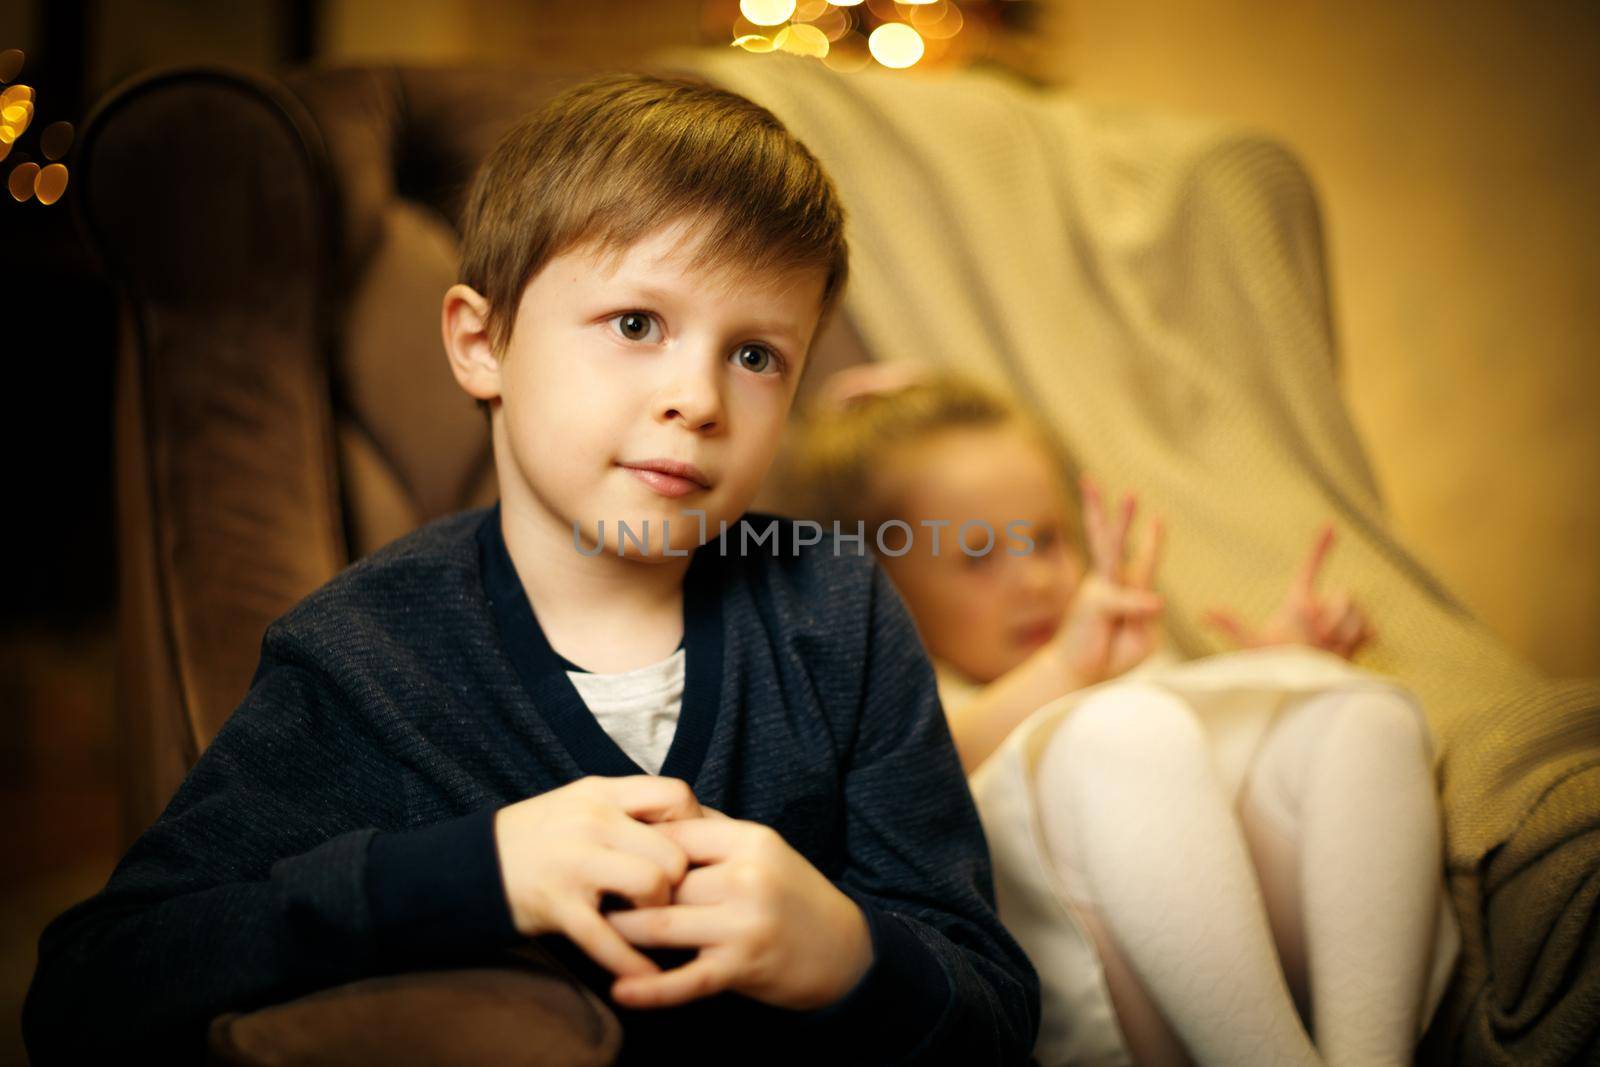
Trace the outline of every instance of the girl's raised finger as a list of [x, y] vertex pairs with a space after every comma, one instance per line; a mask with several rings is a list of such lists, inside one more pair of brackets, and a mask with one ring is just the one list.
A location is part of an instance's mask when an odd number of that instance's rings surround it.
[[1083, 502], [1083, 515], [1086, 538], [1091, 559], [1091, 565], [1094, 571], [1108, 578], [1114, 578], [1114, 563], [1109, 551], [1107, 522], [1099, 489], [1093, 479], [1085, 473], [1080, 479]]
[[1126, 491], [1109, 539], [1109, 554], [1112, 562], [1114, 575], [1121, 577], [1126, 559], [1128, 535], [1137, 506], [1136, 495]]
[[1132, 567], [1130, 581], [1135, 587], [1148, 590], [1153, 588], [1154, 575], [1158, 566], [1164, 535], [1164, 524], [1159, 516], [1152, 519], [1138, 556]]

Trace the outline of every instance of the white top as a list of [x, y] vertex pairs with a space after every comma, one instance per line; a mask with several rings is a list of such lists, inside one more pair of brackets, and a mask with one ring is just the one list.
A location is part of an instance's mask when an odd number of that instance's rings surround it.
[[685, 673], [686, 649], [681, 647], [666, 659], [628, 671], [615, 673], [566, 672], [583, 700], [604, 730], [634, 761], [651, 774], [659, 774], [675, 732], [681, 709]]

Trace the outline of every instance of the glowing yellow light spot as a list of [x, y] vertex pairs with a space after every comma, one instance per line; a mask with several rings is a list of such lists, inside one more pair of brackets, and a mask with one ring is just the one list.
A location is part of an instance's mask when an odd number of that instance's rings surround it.
[[55, 122], [44, 128], [40, 136], [41, 148], [45, 156], [51, 160], [59, 160], [69, 151], [74, 138], [74, 130], [71, 123], [63, 120]]
[[804, 24], [792, 24], [781, 29], [773, 41], [776, 49], [799, 55], [821, 58], [826, 56], [829, 49], [829, 41], [822, 31], [815, 26]]
[[757, 26], [778, 26], [789, 20], [795, 11], [795, 0], [740, 0], [740, 10], [743, 16]]
[[835, 41], [851, 30], [851, 19], [845, 12], [831, 7], [815, 20], [811, 24], [818, 28], [830, 42]]
[[889, 22], [881, 25], [874, 29], [868, 39], [868, 47], [873, 58], [886, 67], [901, 69], [914, 65], [924, 54], [924, 42], [912, 27], [903, 23]]
[[831, 44], [828, 55], [823, 58], [823, 63], [831, 70], [842, 74], [856, 73], [871, 65], [872, 59], [868, 52], [866, 41], [859, 33], [850, 32]]
[[857, 6], [863, 2], [863, 0], [828, 0], [832, 6], [843, 7], [852, 7]]
[[22, 101], [32, 101], [35, 95], [32, 87], [24, 84], [20, 84], [11, 86], [0, 92], [0, 109]]
[[0, 121], [12, 130], [15, 138], [20, 138], [29, 125], [34, 114], [34, 106], [32, 100], [24, 100], [0, 109]]
[[775, 47], [774, 40], [758, 34], [748, 34], [735, 39], [731, 44], [742, 48], [747, 51], [755, 53], [765, 53], [772, 52]]
[[25, 57], [21, 50], [16, 48], [0, 51], [0, 81], [12, 81], [21, 71]]
[[34, 194], [41, 203], [48, 205], [60, 199], [68, 185], [68, 173], [65, 164], [53, 163], [43, 168], [38, 174], [34, 183]]
[[25, 201], [33, 195], [35, 182], [40, 169], [37, 164], [30, 162], [20, 164], [12, 170], [8, 180], [8, 189], [11, 195], [19, 202]]
[[828, 0], [797, 0], [792, 20], [798, 22], [812, 22], [826, 14], [829, 9]]
[[19, 131], [8, 124], [0, 124], [0, 142], [9, 145], [15, 141]]
[[964, 22], [964, 17], [959, 8], [948, 0], [939, 0], [938, 4], [919, 7], [911, 12], [910, 23], [926, 41], [945, 39], [950, 39], [960, 32]]

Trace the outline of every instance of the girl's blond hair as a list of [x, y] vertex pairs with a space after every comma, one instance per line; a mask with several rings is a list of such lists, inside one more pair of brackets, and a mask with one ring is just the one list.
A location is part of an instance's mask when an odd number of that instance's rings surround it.
[[869, 544], [875, 543], [879, 527], [894, 517], [895, 502], [879, 499], [873, 480], [875, 465], [892, 449], [913, 445], [952, 430], [1018, 427], [1034, 437], [1060, 470], [1070, 514], [1069, 541], [1076, 546], [1083, 544], [1074, 491], [1078, 474], [1070, 456], [1034, 419], [1009, 400], [966, 377], [948, 372], [925, 371], [908, 377], [907, 383], [858, 392], [816, 405], [799, 423], [787, 467], [789, 484], [795, 487], [805, 513], [826, 525], [837, 521], [843, 531], [853, 533], [858, 522], [864, 524]]

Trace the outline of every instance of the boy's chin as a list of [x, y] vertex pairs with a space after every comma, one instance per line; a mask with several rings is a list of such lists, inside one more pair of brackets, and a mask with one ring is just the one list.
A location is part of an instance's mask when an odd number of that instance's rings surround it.
[[616, 557], [663, 564], [687, 556], [706, 541], [717, 538], [720, 520], [728, 518], [721, 509], [687, 500], [652, 508], [635, 508], [593, 515], [577, 521], [574, 547], [588, 556], [603, 551]]

